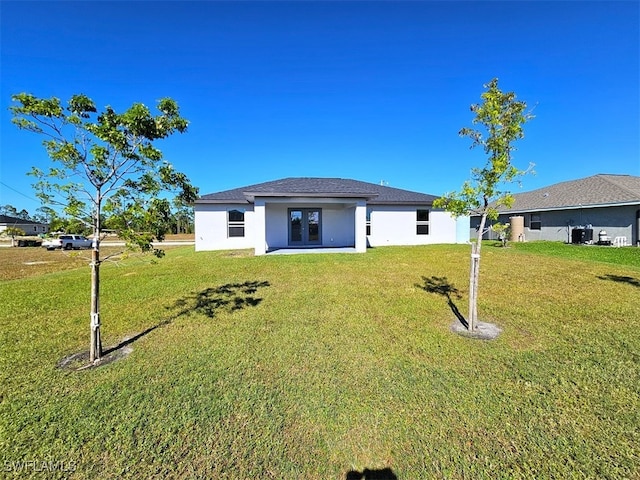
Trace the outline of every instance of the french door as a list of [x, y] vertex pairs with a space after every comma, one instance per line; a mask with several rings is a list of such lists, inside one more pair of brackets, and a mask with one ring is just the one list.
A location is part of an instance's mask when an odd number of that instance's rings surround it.
[[292, 208], [288, 210], [289, 214], [289, 245], [294, 246], [319, 245], [322, 243], [321, 230], [321, 209], [313, 208], [304, 208], [296, 209]]

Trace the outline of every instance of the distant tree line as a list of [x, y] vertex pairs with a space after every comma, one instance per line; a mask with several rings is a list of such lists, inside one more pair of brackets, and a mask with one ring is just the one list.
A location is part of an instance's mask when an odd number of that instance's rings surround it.
[[[0, 206], [0, 215], [4, 215], [21, 219], [49, 225], [50, 231], [55, 232], [63, 232], [73, 234], [91, 235], [92, 229], [90, 219], [74, 218], [67, 216], [62, 216], [54, 210], [46, 207], [39, 207], [32, 215], [25, 209], [19, 210], [11, 204]], [[168, 231], [174, 234], [189, 234], [194, 233], [194, 212], [192, 206], [181, 204], [177, 201], [173, 203], [170, 214], [166, 219]], [[102, 222], [104, 226], [104, 230], [117, 229], [117, 225], [109, 223], [115, 223], [115, 219], [111, 218], [107, 215], [103, 215]], [[141, 225], [132, 225], [133, 228], [141, 231], [145, 228]]]

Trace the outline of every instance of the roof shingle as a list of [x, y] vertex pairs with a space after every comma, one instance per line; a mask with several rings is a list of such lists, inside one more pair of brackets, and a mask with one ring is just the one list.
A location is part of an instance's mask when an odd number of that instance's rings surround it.
[[201, 196], [197, 203], [216, 203], [220, 202], [239, 203], [237, 202], [248, 203], [256, 196], [322, 196], [326, 197], [339, 196], [348, 196], [369, 198], [368, 204], [430, 204], [438, 197], [426, 194], [349, 179], [330, 178], [291, 177], [283, 179], [262, 183], [205, 195]]
[[27, 224], [40, 225], [44, 225], [42, 223], [30, 220], [23, 219], [21, 218], [4, 215], [0, 215], [0, 224], [21, 224], [25, 225]]
[[604, 206], [613, 204], [640, 203], [640, 177], [628, 175], [599, 174], [581, 179], [558, 183], [553, 185], [528, 192], [514, 194], [514, 203], [510, 209], [500, 208], [501, 212], [510, 212], [548, 210], [575, 207]]

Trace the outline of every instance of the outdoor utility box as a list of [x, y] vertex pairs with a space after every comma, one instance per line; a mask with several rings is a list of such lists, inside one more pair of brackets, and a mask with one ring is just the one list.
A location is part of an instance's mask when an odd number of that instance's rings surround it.
[[525, 229], [524, 216], [513, 216], [509, 218], [511, 229], [511, 236], [510, 240], [513, 242], [524, 241]]
[[572, 233], [572, 244], [578, 244], [591, 243], [593, 240], [593, 228], [573, 228]]

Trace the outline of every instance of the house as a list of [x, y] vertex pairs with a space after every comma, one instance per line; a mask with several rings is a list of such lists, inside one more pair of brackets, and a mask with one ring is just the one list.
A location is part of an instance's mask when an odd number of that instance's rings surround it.
[[368, 246], [374, 247], [386, 245], [417, 245], [439, 243], [468, 242], [469, 218], [454, 219], [447, 213], [432, 207], [435, 196], [354, 180], [335, 178], [286, 178], [201, 196], [194, 204], [195, 220], [195, 247], [197, 251], [252, 248], [258, 256], [277, 249], [335, 247], [351, 247], [357, 252], [365, 252]]
[[9, 227], [15, 227], [24, 231], [26, 236], [35, 236], [41, 234], [49, 233], [49, 225], [20, 218], [4, 215], [0, 215], [0, 234]]
[[[640, 240], [640, 177], [628, 175], [599, 174], [581, 179], [559, 183], [525, 193], [514, 194], [514, 203], [510, 209], [502, 208], [497, 221], [508, 224], [510, 217], [523, 217], [523, 239], [527, 241], [540, 240], [563, 241], [569, 243], [576, 243], [575, 233], [585, 229], [589, 235], [581, 240], [597, 242], [599, 233], [604, 231], [609, 239], [624, 238], [626, 244], [637, 245]], [[471, 217], [471, 229], [477, 228], [479, 224], [479, 217]]]

